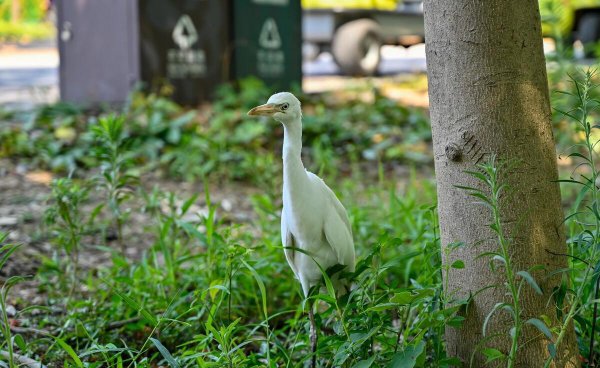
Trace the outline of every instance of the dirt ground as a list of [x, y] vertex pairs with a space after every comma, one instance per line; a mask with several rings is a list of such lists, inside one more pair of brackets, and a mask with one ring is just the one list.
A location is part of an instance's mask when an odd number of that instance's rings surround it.
[[[0, 272], [0, 280], [14, 275], [27, 276], [35, 275], [43, 260], [60, 254], [49, 238], [47, 229], [44, 222], [44, 214], [48, 206], [48, 199], [51, 192], [50, 184], [54, 174], [45, 171], [31, 170], [24, 166], [3, 158], [0, 162], [0, 230], [8, 233], [8, 242], [21, 244], [20, 249], [15, 252]], [[217, 206], [216, 215], [221, 222], [249, 223], [254, 215], [250, 198], [254, 194], [260, 193], [259, 189], [233, 182], [225, 186], [215, 186], [209, 189], [213, 206]], [[127, 257], [137, 259], [151, 246], [154, 236], [148, 234], [153, 232], [152, 221], [149, 214], [139, 211], [144, 201], [136, 195], [127, 203], [133, 210], [130, 219], [131, 223], [141, 225], [124, 228], [124, 238], [128, 239]], [[161, 190], [174, 192], [182, 201], [196, 194], [200, 195], [196, 202], [190, 209], [185, 219], [193, 223], [209, 211], [203, 195], [204, 189], [201, 183], [179, 182], [148, 175], [140, 180], [149, 192], [155, 184], [160, 186]], [[110, 253], [88, 246], [80, 250], [80, 265], [84, 270], [111, 264]], [[35, 283], [22, 283], [14, 290], [13, 297], [32, 300], [33, 305], [42, 301], [34, 299], [42, 297], [35, 291]], [[110, 230], [104, 240], [100, 234], [91, 234], [84, 244], [103, 244], [118, 249], [115, 232]], [[82, 213], [88, 213], [103, 199], [101, 191], [92, 191], [88, 200], [83, 205]]]

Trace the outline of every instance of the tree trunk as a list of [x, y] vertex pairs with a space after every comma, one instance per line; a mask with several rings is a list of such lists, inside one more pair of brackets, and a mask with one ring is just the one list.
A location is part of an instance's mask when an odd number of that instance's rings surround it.
[[[430, 104], [438, 195], [438, 207], [443, 248], [453, 242], [462, 242], [467, 245], [452, 252], [444, 261], [447, 266], [459, 258], [465, 262], [465, 269], [453, 269], [447, 274], [448, 292], [456, 298], [466, 298], [484, 288], [505, 281], [503, 274], [490, 271], [489, 259], [476, 257], [483, 252], [498, 250], [498, 245], [489, 227], [491, 217], [489, 209], [474, 203], [475, 199], [455, 185], [485, 188], [464, 170], [475, 170], [477, 165], [493, 154], [500, 160], [518, 160], [518, 167], [505, 176], [505, 183], [513, 190], [510, 201], [501, 202], [502, 223], [513, 242], [510, 250], [516, 271], [526, 270], [535, 265], [543, 265], [546, 269], [533, 275], [545, 293], [540, 297], [525, 285], [522, 299], [523, 321], [533, 317], [548, 316], [557, 324], [555, 307], [551, 299], [552, 288], [559, 284], [560, 278], [543, 279], [544, 274], [567, 266], [567, 259], [547, 252], [567, 253], [557, 174], [555, 146], [551, 126], [551, 114], [537, 0], [425, 0], [425, 26]], [[446, 333], [448, 354], [459, 358], [468, 365], [474, 352], [473, 367], [483, 367], [486, 359], [480, 352], [483, 347], [494, 347], [508, 355], [512, 322], [507, 312], [499, 312], [489, 322], [487, 335], [502, 334], [491, 341], [483, 341], [482, 326], [487, 315], [496, 303], [510, 300], [503, 286], [478, 293], [466, 309], [464, 326], [459, 329], [448, 327]], [[524, 325], [515, 367], [541, 367], [548, 356], [547, 341], [534, 326]], [[572, 327], [559, 347], [560, 363], [551, 366], [578, 367], [578, 351]]]
[[21, 0], [12, 0], [11, 3], [11, 23], [17, 23], [20, 21], [21, 17]]

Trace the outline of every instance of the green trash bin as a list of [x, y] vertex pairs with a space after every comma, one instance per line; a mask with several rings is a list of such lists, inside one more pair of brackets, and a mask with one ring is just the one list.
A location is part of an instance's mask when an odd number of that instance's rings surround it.
[[301, 83], [301, 49], [302, 41], [300, 0], [138, 0], [139, 18], [141, 80], [148, 86], [159, 85], [167, 81], [173, 88], [173, 99], [181, 104], [192, 105], [214, 98], [218, 86], [229, 81], [254, 76], [262, 80], [269, 86], [276, 89], [289, 89], [292, 85]]
[[233, 10], [233, 75], [235, 79], [239, 79], [250, 76], [254, 76], [262, 80], [269, 86], [280, 90], [288, 89], [293, 85], [300, 85], [302, 76], [302, 57], [301, 53], [302, 45], [301, 7], [300, 0], [233, 0], [232, 6]]

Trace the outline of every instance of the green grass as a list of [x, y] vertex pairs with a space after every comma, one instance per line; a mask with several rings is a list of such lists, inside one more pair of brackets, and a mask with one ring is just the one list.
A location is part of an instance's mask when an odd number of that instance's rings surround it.
[[[306, 163], [316, 172], [321, 172], [344, 201], [353, 223], [359, 259], [356, 274], [348, 275], [357, 287], [343, 300], [319, 292], [304, 302], [299, 284], [285, 261], [279, 231], [281, 168], [277, 152], [281, 145], [281, 128], [274, 122], [245, 119], [245, 111], [264, 100], [270, 93], [254, 80], [248, 80], [239, 93], [224, 88], [207, 121], [159, 96], [135, 94], [121, 117], [88, 118], [76, 107], [60, 105], [44, 108], [34, 114], [26, 125], [13, 125], [3, 129], [3, 155], [40, 167], [74, 172], [73, 178], [54, 181], [42, 232], [56, 245], [56, 256], [45, 258], [35, 282], [48, 301], [43, 307], [54, 306], [69, 312], [50, 315], [22, 316], [24, 328], [42, 328], [45, 334], [29, 336], [28, 354], [53, 365], [65, 361], [74, 366], [151, 366], [158, 363], [174, 366], [300, 366], [309, 360], [307, 304], [317, 303], [317, 322], [321, 329], [317, 359], [325, 366], [373, 366], [408, 358], [408, 351], [419, 350], [419, 359], [442, 367], [445, 355], [441, 339], [426, 337], [434, 333], [438, 336], [446, 321], [453, 321], [455, 309], [445, 310], [440, 302], [441, 294], [434, 188], [431, 180], [421, 178], [414, 169], [404, 179], [407, 189], [397, 190], [396, 179], [386, 179], [383, 170], [394, 160], [414, 165], [427, 157], [405, 155], [411, 145], [431, 138], [423, 112], [396, 106], [394, 102], [377, 94], [375, 106], [358, 101], [343, 108], [328, 106], [319, 98], [303, 96], [305, 109], [314, 111], [305, 118]], [[232, 223], [220, 215], [219, 203], [212, 203], [208, 189], [183, 197], [162, 188], [142, 185], [154, 169], [183, 180], [205, 178], [211, 183], [243, 180], [263, 188], [247, 200], [252, 207], [250, 223]], [[78, 264], [95, 249], [109, 256], [110, 261], [90, 269]], [[124, 249], [147, 243], [137, 260], [124, 256]], [[145, 227], [143, 239], [123, 236], [130, 228]], [[191, 208], [203, 208], [202, 214], [189, 213]], [[117, 235], [114, 241], [106, 235], [114, 230]], [[15, 300], [20, 307], [27, 301]]]
[[[127, 141], [129, 154], [142, 171], [161, 170], [166, 176], [189, 180], [233, 180], [250, 182], [256, 185], [268, 185], [281, 171], [280, 154], [283, 134], [281, 125], [272, 121], [255, 119], [245, 115], [249, 109], [264, 102], [271, 92], [260, 82], [253, 78], [243, 81], [239, 92], [228, 86], [221, 88], [217, 101], [208, 109], [200, 112], [184, 110], [163, 96], [134, 93], [123, 112], [123, 117], [126, 121], [123, 134]], [[306, 164], [315, 171], [328, 170], [328, 176], [352, 172], [352, 165], [367, 163], [366, 167], [377, 167], [377, 163], [430, 163], [431, 155], [427, 149], [431, 134], [424, 110], [400, 106], [394, 101], [384, 97], [374, 90], [374, 103], [356, 100], [336, 105], [327, 104], [325, 98], [301, 95], [305, 113], [303, 137]], [[12, 120], [28, 122], [0, 128], [0, 139], [7, 143], [0, 147], [0, 157], [16, 157], [35, 166], [65, 173], [80, 169], [88, 170], [97, 166], [98, 160], [87, 153], [94, 138], [89, 128], [94, 122], [77, 107], [65, 103], [43, 108], [27, 116], [17, 116]], [[376, 175], [376, 169], [370, 172]]]
[[[46, 363], [67, 361], [78, 367], [80, 360], [107, 366], [150, 366], [150, 362], [182, 366], [299, 366], [309, 358], [308, 323], [300, 287], [286, 263], [280, 241], [276, 195], [260, 194], [252, 198], [256, 220], [250, 224], [222, 224], [208, 195], [203, 201], [208, 208], [207, 216], [185, 221], [186, 209], [194, 203], [203, 202], [196, 196], [169, 201], [178, 204], [167, 210], [155, 211], [148, 226], [152, 245], [137, 262], [124, 258], [117, 249], [106, 248], [105, 252], [112, 252], [112, 264], [100, 268], [75, 271], [80, 284], [73, 292], [69, 258], [48, 259], [39, 274], [40, 287], [48, 296], [48, 306], [56, 306], [68, 312], [42, 317], [24, 316], [32, 328], [41, 326], [54, 337], [43, 337], [30, 343], [30, 353], [43, 355]], [[376, 366], [398, 358], [408, 349], [419, 348], [424, 352], [420, 358], [438, 362], [444, 355], [440, 339], [428, 339], [429, 334], [440, 332], [446, 322], [452, 323], [454, 310], [443, 310], [440, 305], [440, 283], [432, 183], [414, 180], [409, 188], [421, 187], [420, 191], [396, 192], [390, 181], [361, 189], [363, 195], [357, 199], [354, 194], [359, 190], [352, 180], [346, 180], [339, 186], [353, 222], [359, 258], [356, 274], [352, 275], [356, 288], [338, 304], [329, 294], [316, 294], [310, 302], [318, 302], [317, 322], [321, 329], [318, 356], [323, 366], [353, 366], [366, 359]], [[54, 228], [59, 233], [64, 230], [69, 243], [80, 227]], [[89, 214], [79, 213], [79, 221], [85, 220]], [[160, 200], [172, 194], [159, 192]], [[120, 321], [131, 321], [120, 326]]]
[[[124, 111], [89, 116], [77, 107], [61, 104], [42, 108], [30, 114], [6, 114], [7, 123], [0, 130], [0, 156], [36, 168], [52, 170], [60, 177], [53, 181], [38, 239], [51, 243], [53, 251], [40, 257], [41, 266], [32, 280], [8, 279], [0, 296], [0, 306], [15, 305], [17, 316], [2, 315], [0, 350], [39, 361], [49, 366], [94, 367], [304, 367], [311, 361], [307, 309], [316, 304], [319, 335], [317, 358], [320, 367], [459, 367], [457, 360], [446, 356], [443, 329], [461, 327], [463, 318], [457, 314], [462, 304], [445, 295], [441, 274], [465, 267], [460, 261], [442, 267], [434, 179], [423, 175], [431, 170], [431, 154], [414, 149], [430, 142], [430, 133], [426, 114], [421, 110], [403, 107], [374, 91], [374, 102], [348, 101], [331, 106], [326, 97], [300, 96], [305, 110], [305, 162], [312, 171], [320, 173], [344, 203], [351, 219], [358, 258], [356, 272], [342, 275], [352, 280], [353, 290], [338, 300], [325, 285], [306, 300], [284, 257], [280, 236], [281, 129], [275, 122], [246, 119], [245, 111], [266, 99], [270, 92], [255, 80], [246, 80], [240, 90], [224, 87], [214, 105], [204, 112], [186, 111], [162, 96], [134, 93]], [[573, 259], [565, 278], [574, 288], [563, 292], [580, 306], [569, 317], [577, 326], [581, 355], [589, 355], [593, 292], [590, 279], [598, 275]], [[232, 218], [217, 199], [224, 187], [253, 189], [236, 193], [246, 217]], [[569, 221], [570, 253], [582, 255], [594, 249], [578, 222]], [[11, 259], [22, 250], [0, 235], [0, 260]], [[44, 301], [37, 306], [17, 290], [25, 280]], [[592, 208], [596, 200], [577, 190], [571, 192]], [[172, 185], [174, 179], [180, 186], [185, 179], [196, 183], [192, 192]], [[569, 97], [562, 106], [577, 106], [577, 97]], [[401, 164], [406, 174], [396, 174]]]
[[26, 42], [49, 39], [55, 36], [56, 32], [55, 27], [51, 22], [34, 22], [30, 23], [26, 22], [13, 23], [9, 21], [0, 20], [0, 42]]

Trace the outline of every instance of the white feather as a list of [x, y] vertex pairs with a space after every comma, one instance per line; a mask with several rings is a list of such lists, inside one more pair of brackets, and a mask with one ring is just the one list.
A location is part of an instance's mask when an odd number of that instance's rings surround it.
[[281, 234], [286, 258], [296, 277], [300, 281], [304, 294], [308, 295], [309, 288], [321, 281], [322, 275], [319, 265], [325, 270], [338, 264], [346, 266], [348, 270], [355, 271], [355, 253], [351, 227], [346, 211], [332, 190], [316, 175], [305, 170], [301, 160], [302, 130], [300, 102], [291, 94], [283, 92], [272, 96], [267, 103], [273, 106], [283, 106], [287, 104], [286, 109], [273, 113], [273, 117], [284, 125], [283, 168], [283, 207], [281, 215]]

